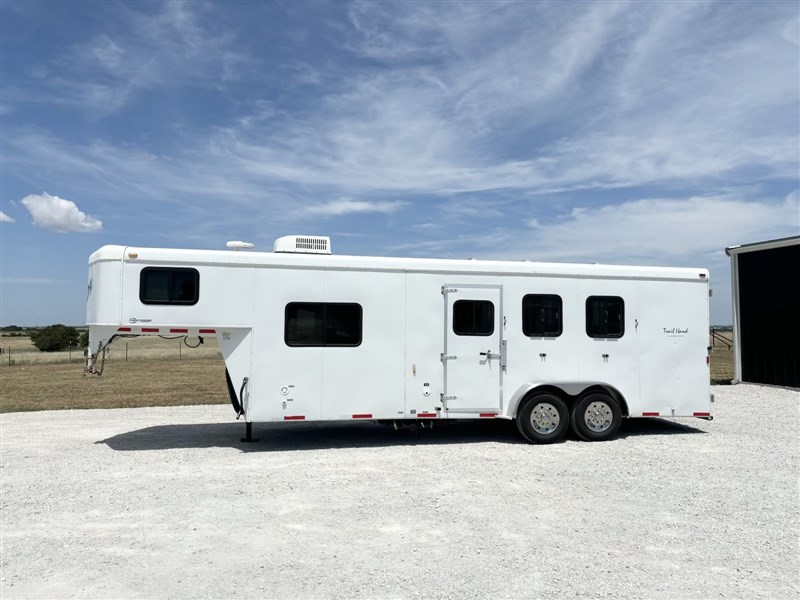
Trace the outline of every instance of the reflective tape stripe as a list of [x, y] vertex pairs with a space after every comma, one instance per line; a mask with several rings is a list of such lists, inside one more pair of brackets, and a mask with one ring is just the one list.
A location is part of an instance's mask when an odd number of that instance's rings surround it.
[[711, 413], [709, 412], [694, 412], [693, 415], [695, 417], [706, 417], [711, 416]]
[[418, 416], [416, 417], [423, 418], [434, 418], [438, 415], [435, 413], [420, 413], [416, 415]]
[[658, 412], [644, 412], [643, 411], [642, 416], [647, 417], [660, 416], [660, 413]]
[[372, 413], [368, 414], [364, 413], [366, 414], [353, 414], [352, 417], [354, 419], [372, 419]]
[[295, 415], [291, 416], [285, 416], [284, 419], [286, 421], [292, 421], [305, 420], [305, 416], [303, 415]]
[[482, 418], [489, 418], [496, 417], [497, 415], [497, 413], [481, 413], [478, 415]]
[[[142, 327], [140, 330], [141, 333], [158, 333], [162, 331], [177, 334], [189, 334], [192, 329], [183, 327], [157, 328], [159, 327]], [[199, 334], [215, 334], [217, 330], [213, 329], [203, 328], [197, 330]], [[118, 327], [117, 332], [132, 332], [134, 328], [128, 327]]]

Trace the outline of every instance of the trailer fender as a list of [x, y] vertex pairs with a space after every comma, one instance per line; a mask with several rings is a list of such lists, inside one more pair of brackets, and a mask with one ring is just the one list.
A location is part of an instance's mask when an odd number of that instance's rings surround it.
[[627, 403], [622, 395], [615, 387], [603, 382], [526, 382], [513, 394], [509, 404], [507, 414], [509, 418], [516, 418], [517, 411], [522, 401], [534, 391], [553, 392], [561, 396], [571, 406], [571, 400], [579, 397], [590, 390], [603, 391], [614, 397], [619, 403], [624, 417], [628, 417]]

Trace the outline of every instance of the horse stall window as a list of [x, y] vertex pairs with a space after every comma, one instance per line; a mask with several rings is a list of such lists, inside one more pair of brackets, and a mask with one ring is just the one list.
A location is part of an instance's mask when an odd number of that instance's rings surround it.
[[557, 337], [561, 335], [563, 326], [562, 319], [562, 299], [559, 295], [529, 294], [522, 298], [522, 327], [524, 335], [531, 337]]
[[618, 338], [624, 336], [624, 301], [621, 297], [609, 296], [589, 296], [586, 301], [586, 332], [589, 337], [598, 338]]

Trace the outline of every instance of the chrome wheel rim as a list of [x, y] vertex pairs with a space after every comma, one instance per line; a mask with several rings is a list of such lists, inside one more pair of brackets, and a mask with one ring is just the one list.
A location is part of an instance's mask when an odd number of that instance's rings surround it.
[[599, 433], [603, 432], [610, 428], [613, 420], [613, 412], [608, 404], [602, 401], [596, 401], [589, 404], [584, 413], [584, 421], [589, 429], [594, 432]]
[[547, 434], [551, 433], [557, 429], [561, 419], [558, 411], [554, 405], [546, 402], [540, 402], [535, 405], [532, 410], [530, 416], [530, 423], [533, 430], [540, 434]]

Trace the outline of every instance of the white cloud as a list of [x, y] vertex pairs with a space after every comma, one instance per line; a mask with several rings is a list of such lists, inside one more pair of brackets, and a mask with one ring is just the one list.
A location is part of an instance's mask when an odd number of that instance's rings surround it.
[[356, 200], [349, 198], [341, 198], [336, 200], [330, 201], [325, 203], [306, 207], [303, 211], [305, 215], [337, 216], [356, 213], [380, 213], [389, 214], [395, 212], [408, 204], [407, 202], [395, 201], [366, 201]]
[[35, 226], [63, 233], [72, 232], [92, 232], [102, 230], [102, 221], [81, 212], [74, 202], [44, 193], [37, 195], [29, 195], [22, 199], [22, 203], [31, 214]]
[[[297, 114], [266, 99], [251, 101], [249, 112], [229, 118], [229, 126], [197, 131], [183, 137], [169, 156], [149, 157], [146, 149], [91, 140], [73, 145], [35, 133], [18, 134], [10, 142], [33, 162], [74, 173], [80, 163], [84, 185], [112, 185], [156, 198], [192, 197], [193, 202], [214, 204], [221, 196], [264, 207], [264, 197], [276, 198], [270, 210], [280, 214], [287, 186], [302, 186], [301, 198], [330, 193], [345, 195], [428, 194], [439, 196], [487, 190], [522, 190], [529, 196], [555, 191], [619, 188], [690, 181], [693, 189], [719, 189], [721, 181], [797, 177], [797, 48], [781, 34], [796, 15], [795, 7], [746, 5], [645, 3], [555, 4], [485, 4], [357, 3], [348, 7], [347, 52], [374, 60], [381, 68], [350, 64], [335, 47], [326, 61], [307, 65], [320, 73], [331, 63], [337, 76], [323, 92], [308, 99], [314, 110]], [[133, 39], [94, 38], [76, 52], [83, 57], [80, 68], [103, 76], [78, 78], [89, 96], [97, 83], [99, 95], [88, 104], [111, 107], [128, 102], [128, 92], [172, 83], [186, 85], [220, 68], [214, 57], [230, 45], [225, 33], [203, 37], [209, 5], [176, 3], [150, 15], [128, 10], [136, 34]], [[162, 51], [157, 65], [146, 64], [136, 55], [151, 43]], [[311, 206], [312, 214], [345, 214], [351, 210]]]
[[4, 212], [0, 211], [0, 222], [13, 223], [16, 221], [12, 218], [4, 213]]
[[124, 109], [147, 93], [188, 83], [197, 83], [213, 79], [218, 87], [231, 80], [237, 79], [247, 61], [232, 42], [232, 35], [218, 35], [216, 9], [212, 4], [197, 2], [165, 2], [145, 11], [134, 5], [119, 7], [114, 13], [120, 26], [108, 28], [115, 33], [81, 37], [81, 43], [61, 47], [61, 52], [48, 62], [33, 63], [30, 67], [33, 82], [20, 82], [5, 94], [17, 102], [44, 102], [83, 109], [95, 119]]
[[698, 196], [685, 199], [658, 198], [637, 200], [595, 207], [577, 207], [562, 219], [554, 222], [537, 221], [530, 224], [535, 231], [530, 241], [510, 249], [513, 254], [536, 260], [660, 264], [686, 264], [702, 261], [714, 254], [722, 255], [724, 247], [774, 238], [795, 235], [800, 231], [800, 203], [797, 192], [792, 192], [784, 201], [766, 200], [745, 200], [734, 195]]

